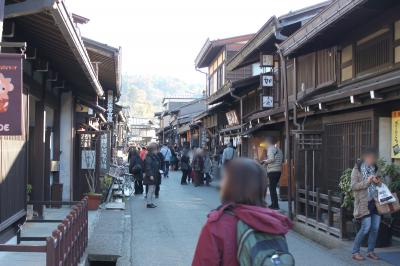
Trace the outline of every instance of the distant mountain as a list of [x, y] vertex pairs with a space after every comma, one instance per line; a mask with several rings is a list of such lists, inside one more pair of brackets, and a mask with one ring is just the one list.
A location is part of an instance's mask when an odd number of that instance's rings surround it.
[[150, 118], [154, 117], [154, 112], [161, 111], [161, 104], [163, 97], [201, 97], [204, 88], [204, 84], [190, 84], [180, 79], [171, 77], [155, 76], [127, 75], [123, 75], [122, 80], [122, 94], [119, 103], [125, 106], [130, 106], [131, 115], [139, 117]]

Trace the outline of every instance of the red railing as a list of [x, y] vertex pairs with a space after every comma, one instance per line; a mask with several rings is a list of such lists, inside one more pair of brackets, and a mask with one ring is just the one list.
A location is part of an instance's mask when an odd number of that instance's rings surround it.
[[[57, 227], [52, 233], [52, 235], [45, 237], [45, 245], [0, 245], [0, 252], [15, 252], [46, 253], [46, 266], [74, 266], [78, 264], [88, 244], [88, 213], [87, 198], [85, 198], [75, 205], [66, 217]], [[45, 202], [44, 204], [49, 204], [49, 202]]]

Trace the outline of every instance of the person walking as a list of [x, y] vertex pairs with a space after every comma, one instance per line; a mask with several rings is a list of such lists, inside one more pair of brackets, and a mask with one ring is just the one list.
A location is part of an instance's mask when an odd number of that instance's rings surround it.
[[129, 171], [131, 175], [132, 173], [134, 180], [134, 187], [135, 191], [134, 192], [136, 195], [141, 194], [143, 194], [143, 162], [141, 158], [140, 157], [138, 150], [134, 147], [133, 146], [130, 150], [129, 155]]
[[[207, 221], [203, 227], [200, 234], [192, 263], [192, 266], [229, 266], [252, 265], [250, 259], [247, 255], [262, 256], [266, 259], [281, 262], [281, 255], [285, 254], [289, 255], [287, 244], [284, 237], [292, 227], [292, 223], [288, 217], [266, 207], [265, 197], [267, 190], [267, 175], [265, 170], [260, 164], [253, 160], [246, 158], [238, 158], [229, 162], [224, 165], [224, 175], [221, 182], [220, 196], [222, 205], [208, 215]], [[268, 244], [264, 244], [263, 248], [251, 249], [257, 252], [249, 252], [248, 247], [256, 247], [256, 244], [262, 244], [262, 240], [266, 241], [269, 239]], [[243, 234], [238, 234], [243, 228], [248, 228]], [[238, 239], [245, 239], [241, 241], [240, 249], [238, 243]], [[243, 238], [244, 234], [248, 237]], [[276, 246], [271, 243], [277, 244]]]
[[204, 170], [206, 185], [209, 186], [212, 179], [211, 177], [212, 167], [212, 161], [209, 154], [208, 150], [205, 149], [203, 150]]
[[187, 185], [188, 180], [188, 176], [191, 172], [190, 161], [189, 153], [189, 149], [185, 148], [183, 151], [180, 161], [180, 165], [182, 173], [181, 184], [182, 185]]
[[151, 143], [148, 148], [148, 153], [145, 160], [145, 176], [144, 183], [148, 186], [148, 190], [146, 194], [146, 207], [149, 208], [153, 208], [157, 207], [154, 203], [154, 199], [157, 182], [158, 179], [161, 179], [160, 175], [160, 171], [161, 167], [159, 158], [157, 154], [158, 152], [158, 147], [156, 143]]
[[351, 186], [354, 197], [354, 210], [353, 214], [356, 220], [361, 223], [361, 227], [356, 236], [354, 241], [352, 253], [352, 258], [357, 261], [362, 261], [365, 259], [360, 252], [360, 247], [362, 242], [366, 235], [368, 235], [368, 244], [367, 257], [374, 260], [379, 260], [379, 258], [374, 251], [381, 221], [381, 217], [378, 213], [374, 199], [378, 196], [377, 187], [381, 182], [381, 178], [377, 175], [378, 170], [377, 163], [377, 154], [375, 150], [370, 148], [363, 151], [362, 159], [357, 162], [353, 169], [351, 176]]
[[146, 147], [144, 146], [143, 146], [140, 151], [140, 156], [142, 160], [143, 161], [144, 161], [146, 156], [148, 152]]
[[231, 139], [227, 146], [223, 151], [222, 156], [222, 166], [231, 160], [233, 160], [236, 156], [236, 152], [233, 146], [233, 140]]
[[169, 177], [169, 170], [170, 164], [172, 157], [172, 153], [170, 148], [165, 144], [161, 147], [161, 149], [160, 151], [163, 156], [164, 163], [163, 164], [164, 177], [167, 178]]
[[202, 151], [200, 148], [196, 150], [194, 156], [193, 155], [192, 167], [195, 173], [193, 177], [193, 182], [195, 187], [203, 185], [204, 183], [203, 178], [204, 180], [204, 162], [202, 152]]
[[269, 182], [269, 187], [271, 200], [271, 204], [269, 207], [278, 211], [279, 207], [277, 189], [281, 175], [283, 158], [283, 153], [279, 148], [274, 138], [267, 138], [267, 146], [268, 144], [267, 153], [267, 159], [262, 162], [266, 165]]

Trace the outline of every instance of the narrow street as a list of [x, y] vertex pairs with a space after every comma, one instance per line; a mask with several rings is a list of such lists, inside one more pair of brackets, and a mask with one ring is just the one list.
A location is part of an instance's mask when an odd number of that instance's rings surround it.
[[[196, 188], [192, 185], [184, 186], [179, 185], [180, 172], [172, 172], [169, 179], [164, 179], [161, 188], [160, 197], [156, 203], [159, 206], [155, 209], [146, 209], [144, 205], [143, 197], [132, 198], [129, 203], [129, 207], [131, 211], [132, 225], [132, 240], [131, 247], [132, 265], [139, 266], [187, 266], [191, 264], [199, 233], [209, 211], [218, 206], [219, 202], [218, 196], [218, 192], [215, 187], [200, 187]], [[288, 234], [288, 241], [290, 249], [296, 259], [296, 265], [306, 266], [310, 265], [351, 265], [351, 262], [339, 260], [337, 255], [303, 237], [296, 233], [292, 232]]]

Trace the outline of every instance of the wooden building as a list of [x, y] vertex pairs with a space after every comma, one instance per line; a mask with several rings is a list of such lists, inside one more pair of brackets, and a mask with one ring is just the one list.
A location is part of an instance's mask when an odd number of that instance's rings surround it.
[[[284, 139], [284, 93], [281, 87], [281, 74], [279, 58], [277, 51], [276, 44], [280, 43], [286, 39], [297, 30], [306, 22], [312, 18], [328, 5], [328, 1], [299, 10], [278, 17], [272, 16], [260, 29], [228, 62], [227, 69], [233, 71], [246, 66], [252, 67], [253, 77], [237, 81], [230, 84], [229, 89], [239, 96], [242, 107], [242, 129], [241, 133], [243, 145], [242, 152], [243, 156], [261, 160], [265, 157], [266, 143], [266, 136], [272, 136], [278, 139], [283, 147]], [[271, 84], [266, 84], [262, 81], [267, 77], [271, 77]]]
[[240, 36], [210, 41], [206, 41], [195, 60], [196, 69], [207, 68], [207, 87], [206, 91], [208, 110], [198, 117], [202, 122], [202, 128], [203, 126], [208, 136], [205, 145], [211, 150], [215, 152], [222, 146], [228, 143], [230, 139], [234, 139], [235, 146], [239, 147], [238, 151], [240, 151], [241, 111], [239, 97], [235, 95], [231, 89], [231, 83], [253, 76], [251, 66], [243, 67], [233, 71], [226, 69], [226, 64], [248, 40], [252, 38], [253, 34]]
[[[396, 160], [396, 132], [392, 130], [392, 114], [400, 110], [400, 81], [399, 77], [400, 49], [400, 2], [388, 0], [377, 1], [336, 0], [279, 45], [284, 59], [281, 63], [286, 67], [287, 86], [291, 107], [292, 133], [294, 141], [292, 150], [294, 157], [296, 184], [296, 215], [297, 219], [340, 237], [344, 237], [343, 215], [340, 211], [340, 197], [332, 200], [338, 191], [339, 178], [345, 169], [353, 167], [362, 150], [368, 147], [376, 147], [379, 151], [379, 156], [389, 161]], [[316, 197], [324, 193], [324, 200], [329, 200], [330, 208], [315, 208]]]
[[[22, 134], [15, 136], [1, 136], [0, 158], [2, 162], [0, 177], [0, 234], [5, 235], [13, 230], [15, 224], [26, 215], [27, 184], [33, 186], [29, 198], [34, 201], [50, 200], [58, 195], [58, 199], [69, 201], [73, 199], [74, 191], [80, 187], [74, 180], [76, 143], [77, 139], [76, 132], [80, 125], [76, 122], [79, 116], [77, 105], [87, 110], [91, 109], [88, 119], [84, 122], [96, 128], [94, 121], [100, 120], [104, 109], [99, 104], [99, 99], [104, 96], [104, 89], [114, 89], [118, 84], [108, 87], [106, 80], [111, 83], [116, 82], [109, 78], [110, 72], [106, 69], [107, 77], [102, 78], [102, 73], [96, 66], [81, 37], [75, 21], [63, 1], [31, 1], [5, 0], [1, 53], [20, 53], [21, 43], [27, 43], [26, 55], [22, 68], [23, 74], [22, 111], [17, 114], [22, 120], [23, 129]], [[62, 189], [51, 190], [59, 184], [64, 185]], [[42, 209], [37, 209], [40, 216]]]

